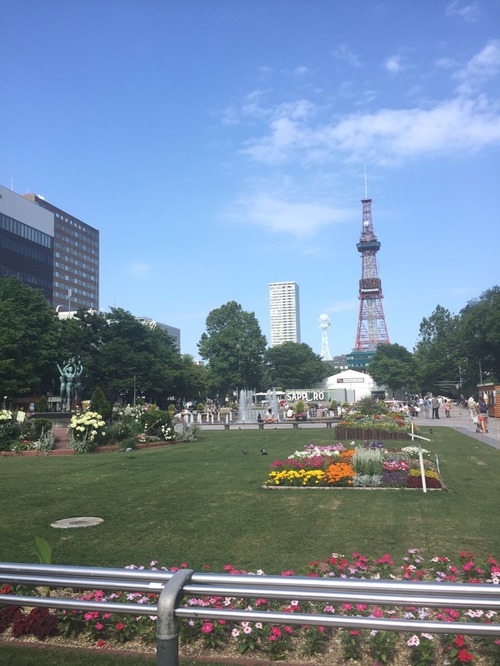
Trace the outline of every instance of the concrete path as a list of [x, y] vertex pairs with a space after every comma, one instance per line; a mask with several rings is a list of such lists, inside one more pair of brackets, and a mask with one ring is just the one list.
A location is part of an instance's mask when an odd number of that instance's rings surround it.
[[[489, 432], [486, 434], [476, 433], [476, 425], [471, 422], [468, 410], [454, 405], [451, 411], [450, 418], [446, 418], [444, 414], [444, 409], [440, 409], [440, 419], [425, 418], [423, 415], [414, 419], [415, 424], [419, 426], [422, 430], [421, 434], [425, 436], [426, 432], [436, 427], [448, 427], [460, 432], [497, 449], [500, 450], [500, 419], [496, 419], [490, 418], [488, 425]], [[293, 421], [287, 421], [274, 424], [265, 424], [265, 430], [274, 429], [293, 429]], [[311, 421], [301, 421], [297, 424], [300, 429], [305, 428], [325, 428], [325, 424]], [[256, 424], [246, 424], [233, 421], [230, 425], [230, 429], [234, 431], [238, 429], [244, 430], [251, 429], [255, 429]], [[204, 425], [200, 426], [204, 430], [224, 430], [224, 423]], [[332, 433], [334, 428], [336, 424], [332, 424]]]
[[417, 425], [425, 431], [429, 428], [440, 427], [449, 427], [497, 449], [500, 450], [500, 420], [492, 418], [488, 418], [488, 434], [476, 433], [476, 424], [471, 422], [468, 409], [453, 406], [450, 418], [446, 418], [442, 408], [439, 410], [440, 414], [440, 419], [425, 418], [425, 416], [420, 416], [414, 420]]

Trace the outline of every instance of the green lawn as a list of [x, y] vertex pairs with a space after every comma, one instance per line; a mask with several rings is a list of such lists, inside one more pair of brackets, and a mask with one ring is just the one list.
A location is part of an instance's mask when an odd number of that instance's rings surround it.
[[[66, 666], [70, 664], [78, 664], [78, 666], [150, 666], [156, 662], [156, 655], [152, 654], [143, 656], [139, 655], [134, 656], [114, 653], [106, 650], [94, 650], [90, 651], [61, 649], [50, 647], [40, 644], [25, 647], [0, 644], [0, 663], [6, 666]], [[181, 659], [181, 666], [198, 666], [199, 662]], [[228, 666], [228, 662], [220, 663], [211, 662], [211, 666]]]
[[[500, 531], [494, 528], [497, 511], [500, 452], [477, 441], [444, 427], [434, 429], [428, 449], [437, 454], [447, 491], [361, 490], [261, 490], [273, 459], [282, 458], [309, 443], [326, 444], [336, 443], [332, 431], [325, 429], [269, 430], [201, 432], [197, 442], [157, 449], [64, 457], [1, 457], [0, 512], [0, 559], [4, 561], [36, 562], [33, 535], [42, 535], [53, 547], [53, 563], [96, 566], [148, 565], [153, 559], [169, 567], [185, 562], [198, 572], [206, 564], [216, 572], [229, 563], [238, 568], [276, 573], [288, 568], [302, 574], [309, 560], [327, 558], [333, 551], [349, 555], [356, 550], [374, 557], [388, 552], [399, 561], [409, 548], [421, 548], [423, 556], [446, 555], [455, 559], [462, 549], [482, 555], [500, 556]], [[50, 528], [51, 521], [78, 516], [96, 516], [105, 519], [100, 526], [65, 530]], [[262, 446], [270, 453], [265, 457], [258, 453]]]

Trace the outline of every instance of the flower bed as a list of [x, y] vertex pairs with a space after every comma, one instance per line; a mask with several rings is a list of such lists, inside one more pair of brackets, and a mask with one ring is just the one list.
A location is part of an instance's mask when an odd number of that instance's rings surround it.
[[[283, 625], [207, 619], [203, 617], [203, 608], [243, 609], [294, 613], [298, 612], [396, 619], [425, 619], [437, 622], [464, 621], [482, 623], [498, 623], [499, 613], [492, 610], [387, 606], [361, 604], [314, 602], [291, 600], [249, 599], [212, 596], [208, 597], [190, 597], [185, 603], [200, 610], [199, 618], [181, 621], [181, 642], [183, 654], [202, 649], [205, 657], [214, 651], [221, 656], [249, 655], [290, 661], [309, 660], [314, 654], [316, 662], [328, 664], [354, 660], [359, 664], [389, 663], [396, 659], [397, 663], [418, 665], [471, 663], [478, 664], [498, 664], [500, 657], [500, 641], [498, 637], [472, 637], [423, 633], [398, 634], [394, 632], [328, 628], [319, 626]], [[97, 647], [128, 647], [131, 641], [154, 645], [156, 634], [156, 618], [95, 611], [26, 609], [0, 605], [0, 633], [7, 633], [9, 637], [33, 635], [42, 640], [51, 636], [60, 636], [69, 644], [71, 639]], [[335, 553], [323, 560], [309, 562], [305, 572], [282, 571], [283, 576], [305, 574], [315, 577], [330, 577], [500, 584], [500, 565], [492, 556], [479, 557], [464, 551], [454, 563], [447, 557], [436, 556], [426, 560], [417, 549], [411, 549], [398, 565], [388, 553], [376, 558], [355, 552], [349, 557]], [[92, 601], [137, 602], [143, 604], [157, 604], [157, 593], [125, 592], [109, 592], [94, 590], [79, 594], [78, 598]], [[177, 567], [161, 567], [154, 561], [149, 564], [152, 570], [176, 571]], [[224, 569], [227, 574], [249, 573], [228, 565]], [[3, 585], [0, 594], [11, 594], [10, 585]], [[22, 589], [16, 589], [16, 594], [22, 594]], [[138, 569], [134, 564], [127, 569]], [[265, 574], [259, 570], [254, 575]]]
[[[336, 437], [339, 439], [371, 439], [394, 440], [402, 440], [411, 439], [410, 434], [412, 431], [412, 424], [406, 421], [403, 415], [398, 413], [378, 414], [367, 416], [360, 413], [344, 416], [336, 428]], [[413, 428], [414, 432], [418, 432], [418, 427], [413, 423]]]
[[[382, 441], [377, 442], [365, 442], [361, 445], [356, 445], [354, 441], [347, 450], [341, 443], [327, 446], [308, 445], [301, 451], [296, 451], [284, 460], [275, 460], [271, 465], [271, 471], [263, 486], [265, 488], [287, 487], [302, 488], [306, 487], [313, 488], [355, 487], [360, 488], [422, 488], [422, 482], [418, 446], [408, 446], [401, 449], [386, 449]], [[436, 465], [432, 460], [430, 452], [422, 448], [426, 488], [439, 489], [444, 488]]]
[[411, 440], [411, 435], [404, 431], [388, 431], [380, 429], [369, 429], [351, 426], [338, 425], [335, 429], [335, 435], [338, 440], [359, 440], [368, 439], [372, 440], [377, 438], [383, 441], [400, 441]]

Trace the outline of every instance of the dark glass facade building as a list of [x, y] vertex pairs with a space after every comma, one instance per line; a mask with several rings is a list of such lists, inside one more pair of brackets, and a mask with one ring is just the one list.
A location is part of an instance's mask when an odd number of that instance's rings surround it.
[[0, 185], [0, 275], [13, 275], [32, 287], [40, 288], [55, 308], [67, 310], [90, 309], [99, 310], [99, 231], [71, 215], [47, 202], [43, 197], [34, 194], [18, 195]]
[[52, 302], [54, 307], [67, 310], [90, 309], [99, 310], [99, 231], [77, 218], [49, 203], [42, 197], [32, 194], [27, 194], [23, 197], [53, 214], [54, 220], [53, 277], [53, 291]]

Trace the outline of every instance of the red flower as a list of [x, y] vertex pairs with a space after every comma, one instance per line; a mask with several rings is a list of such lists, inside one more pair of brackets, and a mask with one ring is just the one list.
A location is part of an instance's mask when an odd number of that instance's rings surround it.
[[458, 655], [458, 659], [462, 662], [473, 661], [473, 659], [472, 654], [471, 654], [464, 648], [463, 648], [459, 651]]
[[117, 623], [115, 626], [117, 630], [123, 630], [125, 625], [124, 624], [120, 622], [121, 623]]

